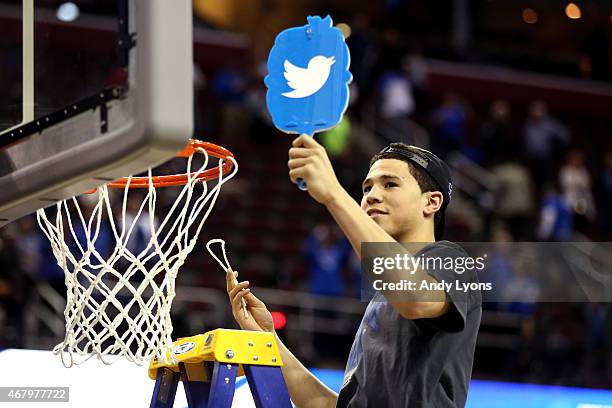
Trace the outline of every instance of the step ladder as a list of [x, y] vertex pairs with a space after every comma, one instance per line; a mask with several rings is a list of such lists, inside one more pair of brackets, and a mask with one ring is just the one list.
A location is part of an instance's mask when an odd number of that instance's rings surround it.
[[245, 375], [257, 408], [288, 408], [292, 407], [286, 384], [281, 371], [282, 361], [273, 333], [224, 329], [217, 329], [200, 335], [180, 339], [174, 342], [174, 353], [177, 364], [166, 364], [153, 359], [150, 364], [148, 373], [150, 378], [156, 381], [150, 407], [155, 408], [172, 408], [179, 381], [183, 382], [189, 408], [231, 408], [234, 395], [237, 376]]

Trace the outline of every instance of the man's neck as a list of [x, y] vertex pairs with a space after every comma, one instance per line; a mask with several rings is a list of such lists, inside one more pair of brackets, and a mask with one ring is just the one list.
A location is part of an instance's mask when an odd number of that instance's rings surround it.
[[410, 231], [408, 231], [397, 239], [399, 243], [430, 243], [435, 242], [435, 235], [433, 229], [426, 225], [421, 226], [423, 227]]

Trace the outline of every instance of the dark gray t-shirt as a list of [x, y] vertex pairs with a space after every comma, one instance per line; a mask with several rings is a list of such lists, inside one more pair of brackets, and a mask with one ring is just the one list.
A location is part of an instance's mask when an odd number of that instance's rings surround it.
[[[346, 367], [344, 382], [340, 392], [337, 407], [433, 408], [464, 407], [472, 370], [475, 345], [482, 312], [480, 291], [465, 291], [452, 290], [446, 295], [451, 304], [449, 311], [439, 318], [410, 320], [402, 317], [378, 291], [368, 305], [353, 344]], [[426, 257], [455, 258], [468, 256], [462, 248], [448, 241], [440, 241], [429, 245], [418, 254]], [[468, 270], [462, 274], [442, 269], [428, 271], [438, 281], [479, 282], [476, 273]]]

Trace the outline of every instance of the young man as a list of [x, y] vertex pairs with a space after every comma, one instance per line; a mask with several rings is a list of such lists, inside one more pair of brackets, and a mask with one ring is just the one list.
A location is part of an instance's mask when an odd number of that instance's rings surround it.
[[[435, 288], [430, 290], [395, 292], [388, 290], [376, 293], [367, 308], [353, 345], [346, 368], [344, 383], [339, 395], [328, 389], [303, 366], [278, 339], [284, 364], [282, 371], [293, 402], [299, 407], [463, 407], [467, 397], [477, 333], [481, 315], [481, 299], [478, 291], [445, 291]], [[295, 139], [289, 153], [289, 175], [292, 182], [300, 178], [306, 181], [309, 195], [327, 208], [351, 243], [358, 256], [362, 257], [362, 243], [381, 243], [389, 257], [402, 256], [454, 259], [468, 256], [460, 247], [447, 241], [439, 241], [444, 227], [444, 213], [451, 197], [452, 186], [447, 165], [431, 152], [411, 146], [394, 143], [373, 157], [367, 177], [363, 183], [363, 195], [360, 207], [339, 184], [324, 148], [311, 137], [301, 136]], [[250, 292], [247, 281], [234, 285], [232, 276], [228, 273], [227, 286], [234, 317], [243, 329], [273, 331], [272, 319], [264, 304]], [[364, 271], [374, 280], [390, 283], [405, 281], [432, 284], [447, 281], [478, 282], [473, 270], [460, 274], [441, 268], [415, 268], [411, 273], [398, 267], [381, 274], [368, 269]], [[420, 243], [420, 250], [411, 254], [401, 243]], [[246, 300], [249, 318], [245, 320], [242, 308], [242, 299]]]

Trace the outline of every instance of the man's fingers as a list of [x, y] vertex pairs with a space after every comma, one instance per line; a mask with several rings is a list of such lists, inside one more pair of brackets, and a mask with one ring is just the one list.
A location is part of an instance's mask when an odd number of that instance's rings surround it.
[[234, 272], [228, 269], [226, 272], [226, 286], [228, 294], [232, 290], [235, 285], [235, 283]]
[[289, 175], [290, 179], [293, 183], [296, 183], [298, 178], [300, 178], [306, 181], [307, 181], [306, 176], [306, 172], [303, 167], [293, 169], [289, 171]]
[[238, 271], [233, 271], [229, 268], [226, 272], [226, 286], [228, 294], [230, 293], [230, 292], [234, 287], [237, 283], [237, 281]]
[[233, 287], [229, 293], [230, 299], [233, 299], [239, 291], [240, 291], [248, 287], [249, 286], [249, 282], [248, 281], [244, 281], [237, 284]]
[[265, 307], [265, 304], [259, 299], [248, 289], [244, 296], [245, 299], [250, 307]]
[[237, 294], [238, 293], [249, 286], [249, 282], [247, 281], [243, 281], [245, 282], [241, 282], [234, 286], [229, 293], [230, 300], [233, 302], [233, 300]]
[[232, 300], [232, 307], [233, 311], [237, 312], [241, 311], [243, 307], [242, 302], [242, 300], [245, 296], [246, 295], [250, 293], [250, 289], [247, 288], [239, 291]]
[[294, 139], [291, 146], [296, 147], [304, 146], [304, 144], [308, 141], [306, 140], [311, 138], [311, 137], [307, 135], [303, 134]]
[[307, 148], [293, 147], [288, 150], [288, 155], [290, 159], [305, 158], [310, 157], [316, 153], [317, 152], [313, 149]]
[[309, 158], [297, 158], [295, 159], [291, 159], [288, 161], [288, 165], [289, 169], [294, 169], [302, 167], [307, 164], [310, 163], [311, 159]]
[[291, 146], [296, 147], [316, 148], [320, 146], [320, 144], [312, 137], [308, 135], [304, 134], [303, 134], [294, 139]]

